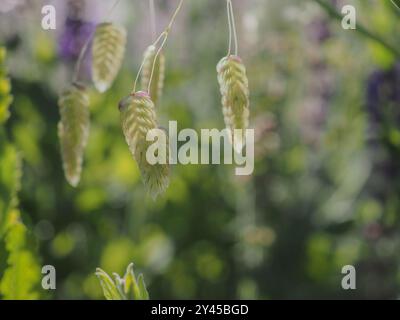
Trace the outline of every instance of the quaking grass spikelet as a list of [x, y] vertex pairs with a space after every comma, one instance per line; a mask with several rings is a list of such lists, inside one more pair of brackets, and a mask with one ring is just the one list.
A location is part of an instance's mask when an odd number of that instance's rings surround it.
[[169, 184], [169, 149], [166, 145], [166, 160], [161, 164], [157, 163], [153, 165], [149, 163], [146, 157], [146, 153], [150, 145], [155, 142], [150, 141], [146, 141], [146, 136], [150, 129], [158, 129], [154, 104], [147, 92], [140, 91], [126, 97], [120, 102], [119, 107], [121, 114], [121, 121], [124, 134], [126, 141], [133, 156], [137, 163], [140, 170], [143, 182], [151, 196], [155, 199], [157, 196], [165, 191]]
[[150, 94], [151, 98], [155, 105], [156, 105], [162, 94], [164, 84], [165, 70], [165, 57], [161, 51], [154, 66], [154, 70], [153, 77], [151, 81], [151, 85], [149, 87], [154, 60], [157, 53], [157, 50], [155, 46], [151, 45], [146, 50], [144, 54], [144, 59], [142, 75], [141, 80], [141, 84], [142, 90], [146, 91], [150, 88]]
[[126, 40], [126, 30], [122, 27], [108, 22], [97, 25], [93, 40], [92, 53], [92, 79], [96, 88], [100, 92], [104, 92], [109, 89], [116, 77], [121, 67], [125, 52]]
[[86, 89], [82, 84], [74, 83], [66, 90], [61, 95], [58, 102], [61, 119], [58, 125], [58, 132], [61, 148], [62, 160], [65, 177], [71, 186], [76, 187], [79, 183], [81, 174], [84, 150], [87, 144], [89, 133], [90, 124], [89, 99]]
[[[246, 75], [246, 69], [240, 58], [235, 55], [230, 55], [224, 58], [217, 64], [218, 79], [222, 100], [224, 120], [227, 128], [229, 130], [231, 141], [236, 152], [240, 153], [245, 143], [245, 129], [247, 129], [249, 122], [249, 96], [248, 79]], [[236, 129], [242, 129], [241, 132], [233, 131]]]

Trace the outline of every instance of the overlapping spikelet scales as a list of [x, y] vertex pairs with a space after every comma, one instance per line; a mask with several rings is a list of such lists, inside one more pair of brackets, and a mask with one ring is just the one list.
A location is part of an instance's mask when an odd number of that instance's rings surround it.
[[[245, 130], [248, 126], [249, 120], [249, 96], [248, 79], [246, 75], [246, 68], [239, 57], [231, 55], [222, 59], [217, 66], [218, 78], [222, 99], [224, 120], [227, 128], [230, 132], [230, 137], [233, 141], [233, 146], [237, 153], [241, 151], [245, 143]], [[235, 134], [234, 129], [242, 129], [242, 134], [236, 133]]]
[[132, 154], [138, 165], [141, 172], [142, 179], [147, 189], [153, 198], [165, 191], [169, 183], [169, 149], [166, 145], [167, 157], [165, 164], [151, 164], [147, 161], [146, 156], [147, 149], [154, 142], [146, 141], [146, 136], [149, 130], [158, 128], [154, 104], [147, 93], [141, 91], [127, 97], [121, 101], [119, 107], [121, 114], [121, 122], [126, 141]]
[[[152, 82], [150, 88], [150, 93], [152, 101], [156, 104], [161, 97], [164, 83], [165, 71], [165, 57], [161, 51], [155, 64]], [[144, 54], [144, 61], [142, 74], [141, 83], [142, 90], [147, 91], [149, 84], [155, 56], [156, 56], [157, 50], [155, 46], [151, 45], [146, 50]]]
[[108, 22], [97, 25], [93, 41], [92, 52], [92, 78], [96, 89], [100, 92], [104, 92], [109, 89], [116, 77], [121, 67], [125, 52], [126, 40], [126, 30], [122, 27]]
[[79, 184], [81, 174], [84, 150], [87, 144], [89, 133], [90, 124], [89, 103], [89, 98], [84, 86], [79, 84], [72, 84], [68, 89], [63, 92], [58, 101], [61, 119], [58, 125], [58, 132], [61, 148], [63, 167], [65, 176], [70, 185], [75, 187]]

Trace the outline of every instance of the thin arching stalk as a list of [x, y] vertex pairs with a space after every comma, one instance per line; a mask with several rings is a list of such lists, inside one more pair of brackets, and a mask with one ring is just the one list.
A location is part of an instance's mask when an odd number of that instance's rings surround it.
[[180, 10], [183, 4], [184, 0], [180, 0], [179, 4], [173, 15], [169, 24], [165, 31], [168, 33], [166, 34], [168, 34], [176, 18], [176, 17]]
[[230, 56], [232, 52], [232, 41], [233, 39], [234, 49], [234, 54], [238, 56], [238, 41], [236, 27], [235, 19], [234, 14], [232, 1], [231, 0], [227, 0], [227, 14], [228, 18], [229, 34], [229, 41], [228, 52], [227, 56]]
[[149, 0], [150, 19], [151, 21], [152, 39], [152, 41], [155, 41], [156, 37], [156, 18], [155, 9], [154, 0]]
[[81, 50], [76, 63], [73, 76], [73, 83], [76, 83], [78, 80], [82, 62], [86, 52], [92, 39], [95, 32], [96, 31], [92, 31]]
[[130, 93], [132, 94], [136, 93], [137, 81], [138, 83], [139, 78], [145, 63], [145, 60], [143, 60], [140, 66], [139, 70], [135, 79], [135, 80], [132, 92]]
[[168, 34], [166, 34], [163, 41], [154, 58], [151, 75], [149, 81], [148, 90], [149, 95], [151, 94], [150, 89], [151, 91], [151, 85], [153, 78], [155, 67], [157, 60], [167, 40], [168, 36]]
[[230, 0], [229, 0], [229, 4], [231, 20], [232, 27], [234, 40], [235, 50], [235, 55], [238, 55], [238, 42], [236, 26], [234, 14], [232, 1]]
[[229, 30], [229, 39], [228, 52], [227, 56], [229, 56], [231, 55], [232, 43], [232, 27], [230, 11], [230, 2], [231, 1], [227, 0], [227, 14]]
[[[160, 40], [164, 37], [164, 38], [156, 54], [154, 59], [150, 78], [149, 83], [148, 94], [149, 92], [152, 81], [154, 73], [154, 71], [157, 59], [166, 42], [168, 38], [169, 33], [176, 18], [183, 4], [184, 0], [180, 0], [179, 4], [174, 13], [168, 25], [153, 44], [152, 45], [156, 47]], [[136, 86], [144, 65], [144, 60], [138, 72], [137, 76], [135, 80], [134, 87], [132, 93], [136, 93]]]
[[[132, 94], [136, 92], [137, 83], [141, 74], [143, 68], [145, 63], [145, 60], [143, 60], [136, 77], [133, 88], [132, 92], [131, 92]], [[166, 37], [166, 31], [165, 31], [160, 34], [160, 35], [152, 45], [152, 46], [156, 46], [163, 38], [164, 37]]]
[[116, 0], [112, 6], [109, 11], [110, 12], [109, 15], [110, 16], [113, 14], [114, 10], [117, 6], [119, 4], [120, 0]]

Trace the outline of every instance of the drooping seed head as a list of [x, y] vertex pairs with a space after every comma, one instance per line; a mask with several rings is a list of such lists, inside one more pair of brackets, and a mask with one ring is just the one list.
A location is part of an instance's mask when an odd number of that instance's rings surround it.
[[132, 154], [137, 163], [140, 170], [143, 182], [151, 196], [154, 198], [165, 191], [169, 184], [169, 154], [168, 141], [165, 146], [166, 153], [166, 160], [162, 163], [150, 164], [146, 156], [148, 148], [153, 142], [146, 140], [146, 136], [150, 130], [158, 128], [154, 104], [147, 92], [139, 91], [121, 100], [119, 107], [121, 114], [121, 120], [123, 132], [127, 143]]
[[100, 92], [104, 92], [109, 89], [116, 77], [121, 67], [125, 52], [126, 42], [126, 30], [122, 27], [108, 22], [97, 25], [93, 41], [92, 52], [92, 79], [96, 88]]
[[[217, 66], [218, 80], [222, 97], [223, 112], [225, 124], [230, 133], [231, 141], [236, 152], [240, 153], [245, 143], [245, 129], [247, 129], [249, 122], [249, 96], [248, 79], [246, 73], [246, 69], [240, 57], [233, 55], [221, 59]], [[236, 129], [242, 129], [241, 133], [234, 130]]]
[[[153, 76], [150, 87], [150, 94], [153, 102], [156, 104], [162, 95], [163, 85], [164, 87], [165, 67], [165, 57], [161, 51], [158, 57], [156, 62], [154, 66]], [[156, 46], [150, 45], [146, 50], [144, 54], [143, 61], [143, 68], [141, 80], [141, 84], [142, 90], [148, 90], [152, 71], [155, 57], [157, 52]]]
[[74, 83], [61, 94], [58, 102], [61, 119], [58, 125], [58, 135], [60, 140], [62, 160], [65, 177], [71, 186], [76, 187], [79, 183], [81, 174], [84, 150], [87, 144], [90, 126], [89, 103], [89, 98], [86, 89], [82, 84]]

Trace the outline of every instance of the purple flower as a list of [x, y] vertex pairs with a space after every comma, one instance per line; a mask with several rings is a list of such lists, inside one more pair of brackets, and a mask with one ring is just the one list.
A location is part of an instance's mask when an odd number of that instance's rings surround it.
[[367, 101], [367, 109], [370, 114], [372, 122], [376, 124], [379, 124], [387, 120], [391, 120], [391, 122], [400, 125], [400, 111], [398, 107], [400, 106], [400, 63], [396, 63], [390, 70], [378, 70], [373, 72], [370, 76], [367, 82], [367, 91], [366, 95]]
[[85, 44], [87, 40], [95, 29], [95, 24], [90, 22], [86, 22], [79, 19], [67, 18], [65, 24], [65, 28], [60, 38], [58, 48], [59, 54], [61, 58], [67, 61], [75, 61], [78, 57], [82, 48]]
[[[72, 65], [76, 63], [82, 49], [85, 45], [89, 38], [95, 30], [95, 24], [90, 22], [86, 22], [76, 18], [72, 18], [68, 17], [66, 20], [65, 27], [59, 41], [58, 48], [59, 55], [63, 60]], [[79, 71], [79, 77], [90, 78], [91, 70], [91, 64], [90, 55], [87, 53], [90, 51], [88, 47], [86, 52]]]
[[393, 127], [400, 128], [400, 63], [398, 63], [388, 70], [375, 70], [369, 77], [367, 82], [366, 103], [367, 110], [370, 116], [370, 125], [367, 140], [371, 151], [371, 160], [374, 166], [371, 186], [372, 192], [380, 201], [385, 201], [386, 195], [393, 187], [392, 181], [397, 181], [400, 174], [398, 163], [398, 149], [393, 147], [390, 137], [390, 133]]

